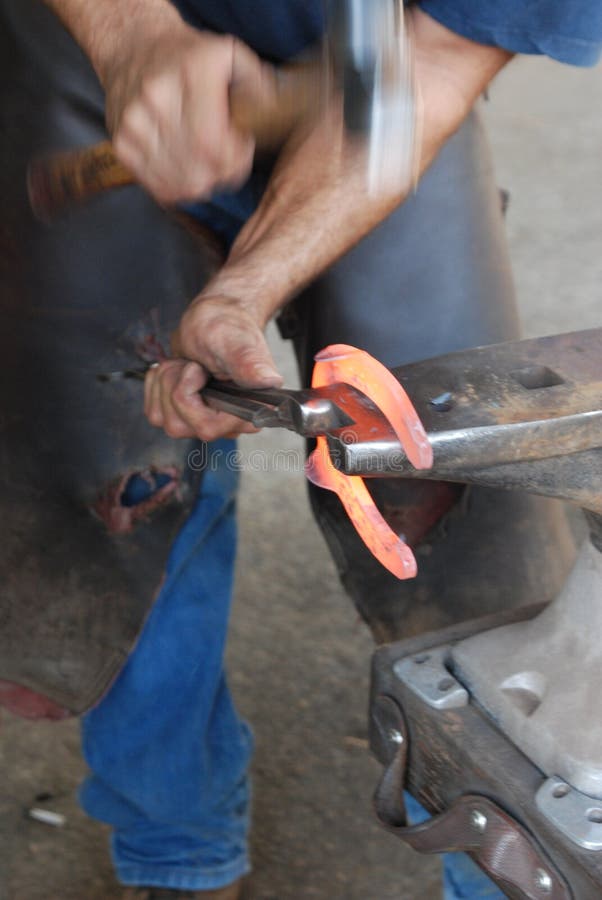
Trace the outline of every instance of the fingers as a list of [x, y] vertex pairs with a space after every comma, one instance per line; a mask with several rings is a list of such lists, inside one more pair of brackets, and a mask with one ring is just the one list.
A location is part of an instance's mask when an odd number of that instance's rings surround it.
[[[159, 202], [166, 203], [206, 198], [219, 187], [236, 187], [243, 182], [251, 169], [254, 151], [254, 139], [250, 134], [241, 132], [232, 120], [229, 93], [233, 75], [235, 40], [230, 37], [198, 32], [183, 25], [182, 30], [157, 44], [142, 48], [108, 95], [109, 120], [113, 126], [113, 144], [118, 157]], [[250, 80], [259, 80], [262, 64], [249, 48], [243, 48], [244, 70]]]
[[222, 295], [208, 296], [201, 295], [187, 309], [172, 340], [172, 352], [195, 362], [187, 362], [182, 358], [167, 360], [152, 368], [147, 374], [145, 386], [145, 412], [151, 424], [163, 428], [171, 437], [185, 437], [196, 436], [204, 440], [212, 440], [220, 436], [258, 430], [233, 416], [210, 409], [202, 400], [199, 393], [206, 383], [209, 373], [218, 378], [232, 380], [243, 387], [256, 388], [277, 387], [282, 384], [282, 378], [277, 369], [257, 318], [242, 302]]
[[[232, 118], [230, 100], [235, 42], [233, 38], [220, 38], [220, 53], [214, 55], [213, 62], [212, 90], [204, 89], [202, 103], [199, 94], [199, 83], [206, 84], [209, 79], [205, 65], [200, 65], [200, 58], [185, 70], [182, 123], [184, 127], [186, 139], [184, 143], [206, 166], [213, 188], [226, 186], [237, 187], [244, 182], [251, 169], [255, 146], [253, 137], [247, 129], [240, 129]], [[246, 47], [247, 71], [251, 73], [261, 69], [261, 64], [253, 52]]]
[[200, 365], [182, 360], [168, 360], [149, 369], [145, 381], [144, 411], [150, 423], [157, 427], [163, 428], [170, 437], [179, 438], [197, 437], [206, 441], [211, 441], [220, 437], [233, 436], [243, 433], [253, 433], [257, 431], [253, 426], [231, 415], [213, 410], [206, 405], [200, 397], [199, 392], [207, 381], [207, 374]]

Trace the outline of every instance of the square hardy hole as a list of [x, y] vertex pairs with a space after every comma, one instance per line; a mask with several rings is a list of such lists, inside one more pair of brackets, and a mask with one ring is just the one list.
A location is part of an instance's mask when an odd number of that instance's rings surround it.
[[529, 390], [547, 388], [559, 385], [564, 383], [564, 379], [550, 368], [546, 366], [539, 366], [531, 366], [512, 372], [511, 375], [520, 385]]

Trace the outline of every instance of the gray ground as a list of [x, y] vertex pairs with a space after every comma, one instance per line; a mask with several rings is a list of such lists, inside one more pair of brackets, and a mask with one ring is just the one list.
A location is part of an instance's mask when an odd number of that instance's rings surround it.
[[[254, 855], [258, 900], [389, 900], [435, 900], [439, 895], [437, 861], [415, 856], [377, 828], [371, 817], [370, 796], [378, 770], [367, 754], [365, 715], [370, 638], [354, 615], [339, 586], [322, 540], [312, 523], [305, 500], [303, 479], [297, 471], [258, 471], [248, 458], [240, 504], [242, 535], [237, 594], [230, 647], [231, 681], [242, 709], [254, 724], [256, 734]], [[488, 111], [502, 185], [513, 193], [508, 225], [527, 334], [534, 335], [602, 324], [599, 284], [602, 279], [601, 122], [599, 115], [602, 70], [579, 72], [538, 60], [525, 60], [514, 65], [495, 85]], [[76, 723], [31, 725], [3, 715], [0, 730], [0, 900], [110, 900], [121, 895], [112, 877], [103, 828], [85, 819], [74, 803], [74, 789], [82, 774]], [[39, 804], [67, 814], [67, 826], [58, 830], [26, 819], [23, 812], [43, 792], [54, 798]], [[267, 434], [244, 444], [245, 453], [260, 446], [273, 467], [275, 448], [302, 449], [293, 435]], [[277, 352], [292, 384], [293, 370], [287, 348], [280, 346]]]

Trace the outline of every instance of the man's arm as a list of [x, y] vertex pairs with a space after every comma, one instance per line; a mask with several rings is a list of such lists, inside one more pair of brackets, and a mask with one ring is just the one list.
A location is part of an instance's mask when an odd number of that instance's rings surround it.
[[[333, 147], [333, 139], [342, 135], [334, 110], [307, 138], [294, 148], [289, 148], [277, 166], [262, 203], [240, 234], [226, 265], [211, 287], [212, 293], [217, 285], [229, 295], [241, 296], [254, 303], [265, 321], [290, 297], [312, 280], [376, 226], [405, 199], [405, 193], [373, 195], [368, 191], [364, 145], [348, 140]], [[414, 38], [416, 77], [420, 92], [423, 115], [419, 175], [424, 173], [448, 138], [459, 128], [477, 99], [511, 55], [501, 49], [479, 45], [451, 32], [415, 7], [409, 17]]]
[[[367, 191], [365, 147], [343, 137], [333, 109], [310, 134], [291, 142], [280, 159], [259, 209], [242, 230], [224, 267], [185, 311], [174, 345], [178, 354], [201, 365], [171, 360], [149, 373], [146, 392], [146, 411], [150, 421], [176, 437], [194, 434], [209, 440], [220, 435], [220, 421], [202, 404], [197, 393], [205, 381], [207, 372], [250, 386], [272, 386], [281, 382], [263, 336], [264, 325], [285, 302], [292, 297], [362, 238], [405, 199], [403, 194], [373, 196]], [[476, 43], [456, 35], [414, 6], [408, 18], [413, 33], [417, 80], [423, 105], [422, 140], [419, 174], [426, 170], [448, 138], [459, 128], [479, 96], [512, 55], [503, 50]]]

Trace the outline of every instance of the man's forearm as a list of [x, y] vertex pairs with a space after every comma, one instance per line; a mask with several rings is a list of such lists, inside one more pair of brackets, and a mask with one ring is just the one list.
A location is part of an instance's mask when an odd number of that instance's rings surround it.
[[179, 14], [169, 0], [92, 0], [44, 0], [47, 6], [59, 17], [89, 58], [100, 79], [104, 83], [108, 71], [126, 50], [130, 43], [142, 34], [160, 34], [162, 30], [182, 21]]
[[[385, 218], [404, 198], [403, 194], [373, 196], [367, 189], [365, 150], [348, 140], [333, 150], [332, 141], [337, 127], [327, 120], [281, 160], [258, 210], [243, 230], [226, 265], [209, 290], [248, 299], [249, 305], [254, 304], [265, 321], [285, 302], [323, 271]], [[448, 138], [457, 130], [479, 96], [510, 57], [505, 51], [476, 44], [447, 30], [418, 9], [414, 9], [411, 20], [414, 36], [417, 81], [420, 89], [423, 108], [422, 139], [419, 174], [426, 170]]]

